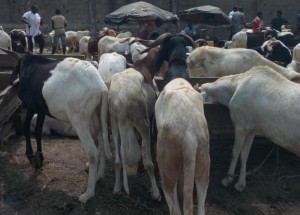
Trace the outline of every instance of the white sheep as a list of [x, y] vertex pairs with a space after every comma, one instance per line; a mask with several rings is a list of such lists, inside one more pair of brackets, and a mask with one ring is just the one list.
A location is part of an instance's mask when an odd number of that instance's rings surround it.
[[[121, 172], [121, 167], [123, 167], [123, 183], [126, 193], [129, 194], [128, 178], [128, 174], [135, 174], [138, 162], [143, 154], [143, 162], [144, 166], [147, 171], [150, 178], [152, 189], [152, 195], [154, 199], [160, 200], [161, 196], [157, 186], [156, 180], [154, 174], [154, 168], [151, 156], [150, 147], [150, 118], [153, 114], [156, 96], [152, 81], [155, 73], [158, 72], [155, 64], [158, 53], [158, 49], [152, 49], [145, 58], [136, 62], [132, 68], [127, 69], [122, 72], [114, 74], [112, 78], [108, 96], [112, 135], [115, 147], [115, 166], [116, 180], [113, 192], [115, 194], [119, 193], [121, 189], [121, 180], [120, 176]], [[142, 149], [141, 148], [138, 143], [135, 135], [134, 128], [136, 129], [142, 138]]]
[[189, 73], [191, 77], [220, 77], [229, 75], [242, 73], [250, 69], [255, 66], [268, 66], [289, 79], [289, 80], [300, 81], [300, 74], [295, 71], [291, 69], [285, 68], [276, 64], [260, 55], [259, 53], [253, 50], [249, 49], [238, 48], [234, 49], [225, 49], [214, 47], [204, 46], [196, 49], [188, 56], [187, 61]]
[[[42, 134], [49, 135], [51, 134], [51, 130], [61, 135], [67, 136], [76, 137], [78, 136], [76, 131], [72, 125], [68, 122], [63, 121], [53, 118], [46, 116], [44, 122], [42, 130]], [[30, 130], [32, 133], [35, 131], [37, 120], [37, 114], [35, 114], [32, 119], [31, 123]]]
[[1, 28], [0, 31], [0, 47], [5, 49], [12, 50], [12, 42], [10, 37], [3, 29], [1, 25], [2, 30]]
[[79, 41], [79, 54], [85, 55], [85, 57], [86, 59], [89, 55], [89, 57], [91, 56], [89, 52], [88, 51], [88, 43], [91, 37], [89, 36], [83, 36]]
[[126, 68], [126, 58], [122, 55], [115, 52], [111, 53], [106, 53], [100, 56], [98, 70], [103, 80], [108, 88], [109, 89], [110, 87], [112, 76], [117, 73], [124, 71]]
[[234, 173], [239, 156], [241, 163], [239, 178], [234, 187], [239, 191], [243, 191], [246, 185], [246, 165], [251, 146], [256, 135], [261, 135], [267, 138], [276, 144], [300, 156], [300, 143], [299, 145], [300, 134], [298, 130], [300, 123], [300, 105], [296, 102], [300, 95], [300, 85], [290, 81], [268, 66], [254, 67], [245, 73], [221, 77], [217, 81], [210, 83], [206, 83], [201, 86], [201, 92], [205, 101], [213, 103], [221, 103], [229, 108], [230, 114], [235, 130], [235, 138], [231, 162], [226, 177], [222, 180], [222, 184], [226, 187], [230, 185], [233, 181]]
[[203, 100], [200, 94], [192, 88], [189, 82], [181, 78], [176, 78], [167, 84], [161, 93], [155, 105], [155, 113], [158, 133], [157, 142], [157, 160], [159, 168], [161, 181], [167, 203], [171, 214], [181, 214], [180, 205], [178, 195], [183, 199], [183, 214], [193, 214], [193, 194], [194, 182], [197, 192], [197, 197], [198, 215], [205, 215], [205, 202], [209, 181], [210, 160], [209, 151], [209, 134], [206, 120], [204, 114]]
[[[120, 53], [130, 53], [130, 48], [129, 43], [131, 38], [118, 38], [111, 36], [105, 36], [101, 38], [98, 43], [98, 57], [100, 58], [102, 54], [107, 53], [115, 52]], [[132, 38], [133, 41], [136, 38]]]

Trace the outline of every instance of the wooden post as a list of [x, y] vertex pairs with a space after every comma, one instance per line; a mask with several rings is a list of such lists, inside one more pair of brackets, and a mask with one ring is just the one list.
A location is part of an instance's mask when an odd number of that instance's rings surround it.
[[95, 36], [96, 34], [96, 0], [89, 0], [88, 3], [89, 7], [88, 9], [89, 17], [90, 31], [92, 36]]

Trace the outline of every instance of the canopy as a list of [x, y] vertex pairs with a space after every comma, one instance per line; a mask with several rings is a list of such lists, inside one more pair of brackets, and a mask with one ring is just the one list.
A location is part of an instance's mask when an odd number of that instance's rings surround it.
[[194, 23], [196, 24], [200, 24], [212, 26], [215, 26], [230, 25], [230, 20], [228, 16], [219, 8], [214, 6], [208, 5], [204, 6], [201, 6], [179, 11], [179, 18], [181, 21]]
[[171, 22], [175, 24], [177, 23], [178, 19], [177, 15], [167, 11], [161, 9], [153, 5], [146, 2], [140, 1], [138, 2], [132, 3], [124, 6], [105, 16], [105, 20], [104, 18], [105, 23], [121, 25], [122, 24], [127, 23], [130, 21], [147, 21], [154, 20], [156, 24], [156, 26], [160, 26], [163, 23], [167, 22]]

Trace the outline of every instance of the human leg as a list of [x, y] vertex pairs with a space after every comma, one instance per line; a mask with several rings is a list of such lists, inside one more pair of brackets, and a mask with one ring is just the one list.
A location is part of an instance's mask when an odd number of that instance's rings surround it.
[[59, 38], [59, 35], [55, 35], [53, 40], [52, 49], [52, 53], [53, 55], [56, 51]]
[[66, 37], [65, 33], [63, 33], [60, 38], [61, 38], [61, 41], [63, 50], [63, 54], [67, 53], [66, 52]]
[[32, 36], [27, 36], [28, 40], [28, 50], [29, 52], [33, 52], [33, 45]]
[[38, 43], [40, 51], [39, 52], [41, 55], [43, 53], [44, 45], [45, 47], [45, 42], [42, 34], [40, 34], [34, 37], [36, 43]]

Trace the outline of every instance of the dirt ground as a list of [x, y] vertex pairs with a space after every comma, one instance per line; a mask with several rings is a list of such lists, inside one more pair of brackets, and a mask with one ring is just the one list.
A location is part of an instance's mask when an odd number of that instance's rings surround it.
[[[114, 174], [113, 163], [109, 162], [105, 178], [97, 183], [95, 196], [85, 206], [77, 200], [79, 195], [86, 189], [87, 177], [85, 170], [86, 156], [77, 138], [68, 138], [56, 135], [51, 135], [43, 138], [44, 165], [42, 170], [36, 171], [32, 169], [25, 155], [25, 141], [23, 137], [11, 137], [6, 143], [1, 146], [0, 155], [0, 214], [8, 215], [12, 214], [25, 215], [29, 214], [54, 215], [76, 214], [85, 215], [107, 215], [169, 214], [168, 208], [164, 199], [160, 202], [152, 201], [150, 193], [150, 183], [148, 175], [145, 171], [138, 172], [138, 175], [129, 177], [130, 197], [124, 192], [117, 197], [112, 194], [114, 183]], [[233, 140], [211, 137], [211, 166], [210, 183], [206, 203], [206, 215], [271, 215], [275, 214], [300, 215], [300, 178], [288, 177], [300, 174], [300, 159], [294, 155], [276, 147], [259, 171], [247, 177], [247, 186], [244, 192], [240, 193], [234, 191], [233, 186], [225, 188], [219, 183], [226, 173], [230, 159]], [[249, 157], [248, 170], [255, 168], [264, 160], [273, 146], [264, 140], [258, 139], [254, 144]]]

